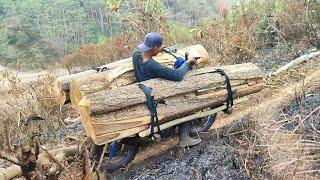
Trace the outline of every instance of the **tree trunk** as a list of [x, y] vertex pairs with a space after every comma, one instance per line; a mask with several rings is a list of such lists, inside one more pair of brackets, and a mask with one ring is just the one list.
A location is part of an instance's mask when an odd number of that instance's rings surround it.
[[[89, 70], [79, 73], [68, 76], [60, 77], [56, 82], [56, 87], [60, 87], [62, 94], [69, 92], [70, 88], [70, 83], [74, 80], [78, 80], [86, 82], [93, 83], [93, 84], [89, 89], [95, 86], [94, 82], [98, 81], [98, 84], [102, 82], [105, 85], [96, 85], [99, 87], [103, 87], [102, 89], [109, 86], [111, 82], [120, 76], [125, 73], [133, 70], [132, 57], [125, 59], [108, 64], [100, 67], [104, 67], [107, 69], [101, 73], [100, 79], [96, 77], [97, 71], [95, 70]], [[200, 52], [202, 58], [198, 60], [199, 64], [202, 65], [208, 62], [208, 54], [206, 50], [203, 46], [199, 45], [194, 45], [179, 50], [176, 54], [180, 56], [184, 57], [185, 52], [188, 50], [194, 50]], [[173, 65], [175, 61], [174, 57], [168, 54], [163, 53], [154, 58], [155, 60], [162, 64], [169, 66], [169, 65]], [[75, 98], [75, 105], [82, 98]], [[61, 98], [67, 97], [66, 95], [62, 95]], [[61, 101], [65, 101], [68, 99], [64, 99]], [[79, 94], [77, 91], [75, 94]], [[92, 75], [92, 80], [90, 79]]]
[[[96, 144], [101, 144], [113, 141], [136, 134], [148, 128], [150, 121], [150, 113], [146, 105], [146, 99], [145, 95], [136, 84], [123, 87], [96, 92], [84, 97], [80, 102], [78, 108], [84, 126], [88, 135], [94, 140]], [[167, 105], [158, 105], [157, 109], [159, 120], [161, 123], [189, 115], [210, 107], [220, 105], [226, 101], [227, 91], [225, 88], [225, 78], [218, 74], [213, 73], [216, 69], [212, 67], [191, 71], [182, 82], [176, 82], [158, 79], [154, 79], [143, 82], [146, 86], [152, 88], [155, 99], [165, 99]], [[234, 98], [240, 97], [260, 91], [263, 87], [258, 81], [262, 79], [263, 74], [259, 68], [251, 63], [241, 64], [221, 67], [230, 77], [233, 88]]]
[[[170, 97], [190, 93], [202, 89], [224, 85], [225, 81], [225, 77], [213, 72], [217, 70], [214, 66], [206, 68], [195, 70], [188, 73], [184, 80], [177, 82], [160, 79], [152, 79], [141, 83], [146, 86], [152, 88], [155, 99], [161, 99]], [[104, 114], [109, 112], [127, 108], [136, 105], [141, 104], [146, 102], [146, 96], [136, 84], [126, 86], [109, 90], [100, 91], [86, 96], [80, 101], [79, 106], [87, 106], [89, 110], [89, 115], [93, 115]], [[244, 64], [240, 64], [228, 66], [218, 67], [222, 69], [227, 73], [231, 80], [249, 80], [255, 78], [261, 78], [263, 74], [258, 67], [251, 63], [246, 63]]]
[[[83, 107], [79, 107], [81, 111], [82, 120], [84, 124], [86, 131], [96, 144], [101, 144], [118, 140], [130, 136], [134, 135], [144, 130], [148, 129], [151, 122], [150, 112], [145, 105], [141, 105], [131, 108], [108, 114], [93, 116], [87, 116], [87, 119], [83, 116], [85, 113]], [[166, 105], [158, 105], [157, 109], [159, 121], [161, 124], [175, 119], [184, 117], [193, 114], [210, 107], [216, 107], [221, 105], [227, 100], [227, 91], [226, 89], [213, 92], [205, 96], [202, 95], [198, 96], [194, 94], [189, 94], [186, 96], [182, 96], [166, 99]], [[234, 98], [245, 96], [254, 93], [258, 92], [263, 88], [263, 84], [254, 84], [256, 85], [247, 86], [241, 85], [233, 89], [233, 94]], [[108, 119], [114, 115], [118, 116], [115, 119]], [[87, 127], [89, 123], [90, 128]]]

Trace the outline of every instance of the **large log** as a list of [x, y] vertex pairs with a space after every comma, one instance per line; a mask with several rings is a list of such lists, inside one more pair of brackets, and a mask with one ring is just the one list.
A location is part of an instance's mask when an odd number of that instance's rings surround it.
[[111, 72], [110, 74], [106, 72], [100, 73], [95, 74], [78, 80], [73, 80], [70, 85], [70, 99], [73, 107], [77, 108], [78, 103], [80, 102], [83, 97], [89, 94], [103, 90], [107, 89], [111, 89], [117, 87], [119, 87], [131, 84], [135, 82], [135, 76], [133, 71], [130, 71], [118, 77], [115, 77]]
[[[109, 122], [106, 118], [110, 117], [108, 114], [97, 117], [88, 117], [91, 119], [82, 119], [86, 123], [85, 127], [86, 131], [96, 144], [103, 144], [108, 142], [112, 142], [123, 138], [134, 135], [149, 128], [149, 124], [151, 123], [149, 110], [145, 107], [142, 106], [135, 109], [139, 111], [134, 110], [127, 112], [131, 115], [135, 116], [130, 119], [126, 119], [117, 121], [113, 121]], [[160, 123], [164, 123], [170, 121], [174, 119], [185, 117], [200, 111], [207, 108], [214, 106], [219, 106], [223, 104], [226, 100], [227, 96], [227, 90], [221, 90], [214, 93], [210, 93], [211, 95], [204, 98], [200, 95], [201, 96], [194, 96], [194, 98], [190, 98], [190, 96], [183, 98], [168, 99], [167, 105], [162, 105], [157, 108], [159, 120]], [[263, 84], [255, 84], [257, 85], [247, 86], [248, 87], [239, 86], [239, 89], [235, 89], [233, 94], [235, 99], [236, 98], [244, 96], [257, 92], [258, 92], [263, 88]], [[92, 123], [96, 121], [100, 123]], [[88, 124], [92, 125], [88, 128]], [[139, 115], [135, 115], [136, 112]]]
[[[225, 77], [213, 72], [217, 71], [215, 67], [206, 68], [195, 70], [188, 73], [184, 80], [180, 82], [176, 82], [160, 79], [154, 79], [147, 81], [141, 83], [153, 89], [153, 94], [156, 99], [166, 98], [170, 97], [190, 93], [202, 89], [223, 85], [225, 81]], [[139, 87], [135, 84], [115, 89], [100, 91], [89, 95], [84, 97], [79, 104], [80, 106], [88, 107], [89, 113], [92, 116], [100, 114], [104, 114], [113, 111], [127, 108], [129, 107], [147, 102], [144, 94]], [[260, 78], [264, 75], [259, 68], [255, 65], [251, 63], [244, 63], [246, 64], [241, 64], [219, 67], [219, 68], [224, 70], [229, 76], [231, 80], [248, 80], [256, 78]]]
[[[79, 104], [79, 109], [80, 115], [88, 136], [89, 136], [98, 144], [109, 142], [134, 134], [147, 128], [150, 123], [150, 113], [145, 104], [146, 100], [144, 94], [135, 84], [118, 88], [115, 90], [107, 90], [91, 94], [83, 98]], [[224, 87], [225, 79], [219, 75], [212, 73], [216, 70], [213, 68], [202, 69], [191, 71], [182, 82], [175, 82], [158, 79], [150, 80], [142, 83], [153, 88], [154, 94], [156, 98], [165, 98], [167, 105], [159, 105], [157, 109], [158, 111], [159, 121], [164, 122], [186, 116], [209, 107], [220, 105], [226, 101], [227, 92]], [[220, 67], [226, 71], [231, 79], [235, 98], [256, 92], [262, 89], [262, 85], [254, 85], [263, 78], [263, 73], [254, 64], [248, 63], [247, 64], [235, 65]], [[92, 111], [92, 107], [102, 107], [97, 111]], [[116, 103], [107, 101], [117, 101]], [[96, 106], [99, 102], [101, 106]], [[197, 93], [195, 92], [201, 92], [202, 94]]]
[[[92, 84], [92, 85], [84, 88], [84, 92], [87, 88], [90, 91], [96, 90], [97, 91], [103, 89], [108, 88], [112, 81], [120, 76], [125, 73], [133, 70], [132, 58], [129, 58], [118, 61], [102, 66], [106, 68], [106, 71], [104, 71], [97, 76], [97, 71], [93, 70], [89, 70], [79, 73], [59, 78], [56, 82], [56, 86], [60, 87], [61, 91], [61, 98], [67, 98], [67, 93], [69, 93], [70, 87], [71, 82], [75, 80], [83, 80], [82, 84]], [[176, 54], [179, 56], [184, 56], [184, 53], [188, 50], [198, 51], [203, 56], [198, 61], [200, 65], [206, 63], [208, 60], [208, 54], [206, 50], [203, 46], [199, 45], [194, 45], [184, 48], [180, 49]], [[163, 64], [168, 66], [173, 65], [175, 61], [174, 57], [168, 54], [163, 53], [154, 58], [155, 60]], [[77, 104], [82, 97], [78, 98], [77, 94], [81, 96], [81, 94], [75, 91], [71, 97], [73, 104]], [[65, 99], [66, 102], [69, 99]]]

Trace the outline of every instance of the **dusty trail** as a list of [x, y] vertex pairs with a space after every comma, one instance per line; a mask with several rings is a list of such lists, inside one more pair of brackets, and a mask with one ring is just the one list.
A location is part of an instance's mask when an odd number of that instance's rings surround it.
[[30, 81], [35, 79], [40, 75], [47, 73], [46, 71], [39, 71], [41, 72], [33, 71], [19, 71], [6, 67], [2, 65], [0, 65], [0, 72], [9, 71], [19, 78], [20, 80], [21, 78], [21, 81], [25, 82]]
[[0, 64], [0, 74], [4, 72], [5, 71], [9, 71], [14, 75], [18, 77], [21, 81], [22, 82], [27, 82], [35, 80], [37, 80], [38, 77], [42, 75], [50, 74], [50, 75], [58, 77], [59, 76], [63, 76], [68, 74], [67, 70], [63, 69], [55, 69], [54, 72], [50, 72], [46, 70], [36, 71], [18, 71], [8, 67], [6, 67]]

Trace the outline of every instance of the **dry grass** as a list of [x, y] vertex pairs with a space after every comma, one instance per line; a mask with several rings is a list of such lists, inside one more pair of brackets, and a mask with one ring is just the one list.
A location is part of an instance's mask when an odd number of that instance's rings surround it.
[[[15, 143], [28, 143], [29, 139], [28, 134], [29, 131], [34, 130], [30, 126], [33, 120], [43, 122], [42, 119], [50, 123], [43, 123], [42, 130], [37, 131], [48, 130], [53, 131], [54, 128], [50, 126], [60, 121], [60, 110], [57, 91], [53, 85], [54, 79], [48, 75], [39, 76], [37, 80], [29, 82], [22, 82], [10, 73], [6, 72], [2, 77], [1, 82], [5, 84], [5, 88], [1, 90], [0, 111], [0, 115], [1, 123], [0, 127], [1, 133], [1, 140], [7, 139], [9, 138], [5, 138], [5, 134], [11, 138], [11, 140], [15, 140]], [[4, 143], [1, 143], [1, 148], [4, 148]], [[5, 129], [11, 133], [4, 133]]]
[[[236, 110], [232, 115], [222, 120], [227, 121], [235, 121], [236, 123], [230, 126], [225, 135], [232, 136], [239, 133], [238, 145], [238, 152], [243, 158], [243, 162], [248, 174], [253, 178], [266, 178], [266, 177], [278, 179], [290, 178], [293, 179], [315, 179], [319, 178], [319, 166], [318, 166], [320, 154], [319, 130], [314, 127], [311, 129], [306, 129], [302, 122], [306, 120], [312, 114], [319, 118], [320, 106], [309, 112], [300, 113], [298, 124], [293, 130], [283, 129], [284, 124], [293, 121], [281, 110], [286, 107], [293, 101], [298, 101], [310, 92], [315, 90], [320, 92], [320, 64], [319, 59], [295, 69], [295, 70], [301, 73], [302, 69], [306, 69], [310, 70], [298, 79], [286, 77], [291, 73], [283, 74], [281, 78], [275, 78], [275, 84], [278, 84], [280, 79], [290, 84], [283, 83], [275, 89], [271, 87], [262, 92], [259, 96], [252, 99], [251, 102], [255, 104], [254, 106], [247, 104], [237, 109], [245, 108], [245, 110], [239, 111]], [[272, 81], [269, 78], [269, 84]], [[260, 158], [264, 160], [259, 162]]]
[[[253, 0], [245, 3], [241, 3], [229, 10], [224, 8], [219, 11], [220, 14], [216, 17], [203, 21], [200, 26], [202, 30], [204, 38], [201, 40], [203, 45], [208, 49], [215, 61], [215, 63], [230, 64], [245, 62], [256, 56], [256, 51], [260, 49], [282, 45], [283, 46], [289, 46], [300, 41], [306, 41], [310, 35], [313, 35], [311, 39], [315, 41], [318, 32], [311, 32], [312, 28], [308, 28], [308, 23], [312, 25], [313, 29], [319, 26], [319, 22], [315, 19], [319, 19], [319, 14], [313, 13], [319, 11], [320, 7], [316, 5], [316, 2], [304, 0], [305, 1], [283, 1], [279, 0], [275, 1], [261, 1]], [[312, 43], [310, 39], [309, 44]]]

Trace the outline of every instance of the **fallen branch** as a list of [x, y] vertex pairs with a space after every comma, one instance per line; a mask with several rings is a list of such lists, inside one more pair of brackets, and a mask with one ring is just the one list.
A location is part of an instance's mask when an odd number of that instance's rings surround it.
[[11, 146], [10, 133], [10, 131], [8, 125], [8, 121], [4, 124], [5, 130], [5, 139], [6, 145], [9, 151], [12, 152], [13, 152], [13, 150]]
[[0, 158], [5, 160], [11, 163], [21, 166], [21, 162], [20, 164], [19, 161], [16, 157], [9, 155], [6, 153], [2, 151], [0, 151]]
[[83, 153], [82, 151], [83, 157], [83, 175], [81, 179], [84, 180], [89, 180], [93, 179], [93, 167], [95, 167], [91, 165], [91, 162], [89, 152], [87, 148], [83, 139], [81, 137], [79, 141], [80, 148], [81, 146], [83, 149]]
[[56, 158], [56, 156], [52, 155], [47, 149], [46, 147], [42, 146], [41, 147], [52, 161], [57, 164], [58, 164], [60, 168], [61, 168], [69, 175], [71, 179], [74, 179], [74, 177], [72, 173], [65, 167], [63, 163], [61, 163], [61, 160], [64, 159], [64, 154], [59, 155], [58, 153], [58, 155], [62, 158], [57, 159], [59, 158]]
[[309, 60], [310, 59], [320, 55], [320, 51], [315, 51], [317, 52], [313, 52], [309, 54], [304, 55], [290, 62], [284, 66], [283, 66], [277, 70], [277, 71], [270, 74], [270, 75], [275, 76], [276, 76], [281, 73], [285, 71], [286, 71], [292, 67], [300, 64]]
[[[74, 155], [78, 152], [77, 146], [71, 146], [69, 147], [65, 147], [49, 150], [50, 154], [54, 156], [57, 160], [61, 161], [66, 157]], [[17, 165], [14, 165], [5, 169], [0, 170], [0, 179], [12, 179], [14, 178], [22, 175], [22, 171], [21, 167]], [[46, 153], [42, 153], [40, 154], [39, 154], [37, 162], [37, 168], [40, 168], [48, 166], [50, 164], [50, 160], [47, 158], [47, 154]]]

